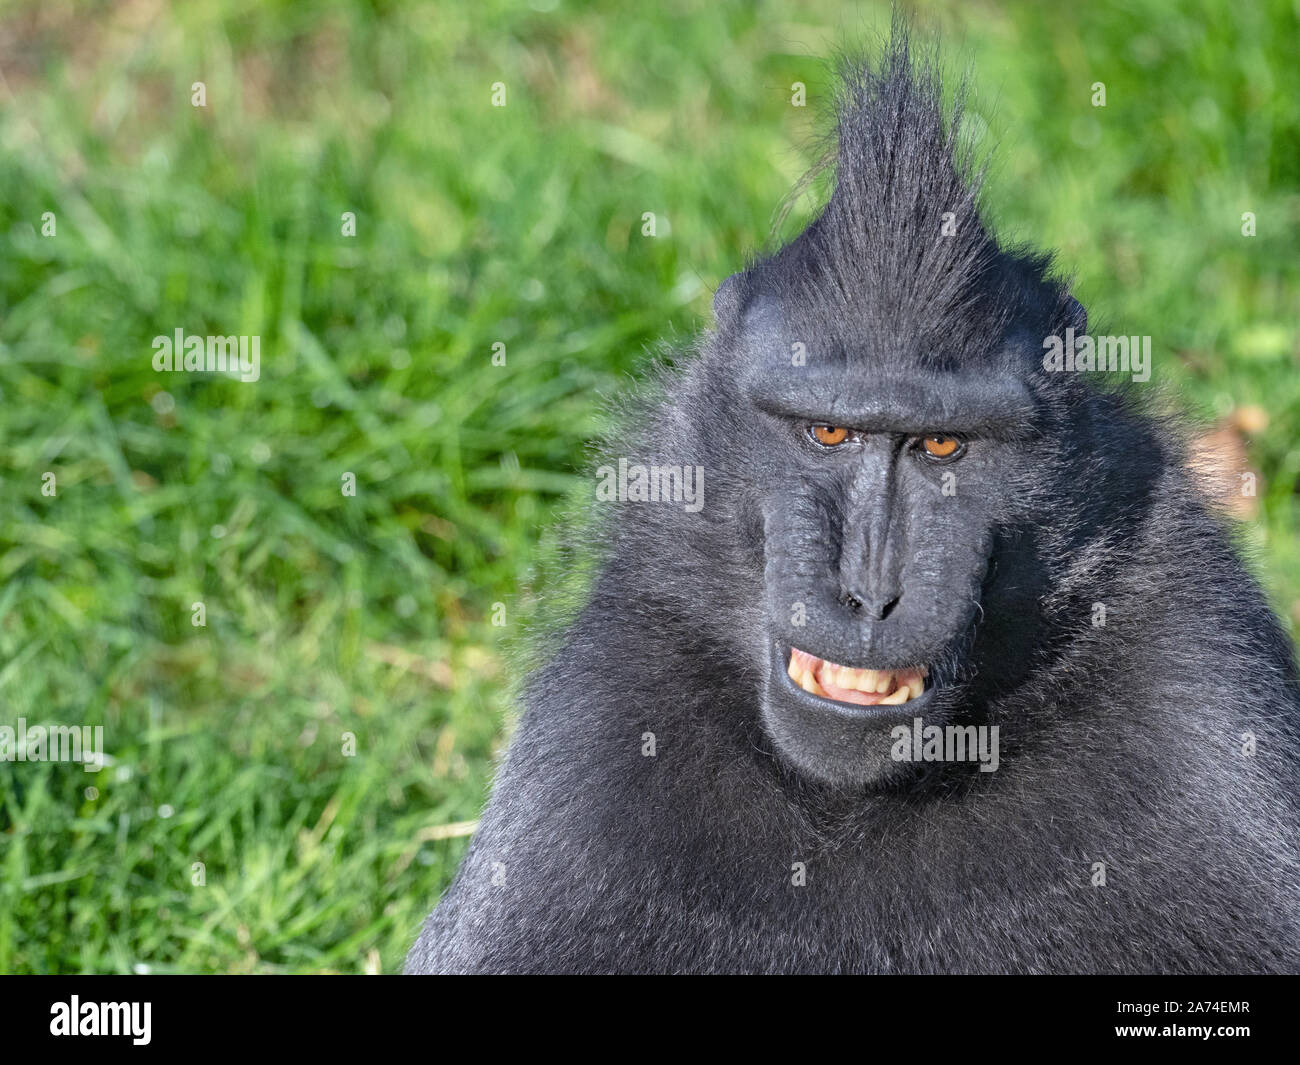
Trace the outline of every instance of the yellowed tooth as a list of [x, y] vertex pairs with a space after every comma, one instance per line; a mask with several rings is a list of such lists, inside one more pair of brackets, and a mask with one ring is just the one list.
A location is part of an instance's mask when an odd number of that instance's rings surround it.
[[877, 671], [869, 669], [857, 670], [856, 690], [866, 693], [874, 693], [876, 689], [877, 679]]
[[856, 683], [856, 675], [857, 671], [849, 667], [840, 667], [835, 684], [842, 689], [849, 690], [854, 690]]
[[806, 691], [815, 695], [824, 696], [825, 693], [813, 676], [810, 670], [805, 669], [802, 677], [800, 681], [800, 686]]
[[790, 677], [797, 682], [799, 681], [799, 670], [798, 670], [793, 652], [792, 652], [787, 672]]
[[909, 700], [909, 688], [904, 685], [900, 685], [896, 691], [882, 699], [878, 705], [900, 705]]
[[909, 694], [909, 700], [917, 698], [924, 692], [924, 679], [918, 676], [911, 680], [908, 685]]
[[875, 689], [876, 693], [883, 693], [888, 692], [893, 681], [893, 674], [888, 671], [879, 671], [877, 674], [877, 681]]

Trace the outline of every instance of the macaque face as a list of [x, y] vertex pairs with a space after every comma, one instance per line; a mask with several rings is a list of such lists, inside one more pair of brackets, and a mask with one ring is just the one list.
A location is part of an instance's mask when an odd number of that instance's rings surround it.
[[756, 496], [761, 500], [765, 681], [760, 696], [762, 724], [779, 755], [800, 772], [825, 783], [857, 786], [881, 782], [899, 768], [890, 759], [890, 730], [917, 717], [939, 724], [951, 709], [943, 691], [969, 663], [975, 625], [984, 609], [1002, 519], [1011, 507], [1016, 464], [1031, 462], [1036, 406], [1032, 392], [1004, 359], [980, 370], [855, 358], [837, 343], [810, 344], [814, 357], [792, 363], [780, 308], [770, 307], [751, 317], [745, 390], [756, 432], [748, 443], [765, 449]]

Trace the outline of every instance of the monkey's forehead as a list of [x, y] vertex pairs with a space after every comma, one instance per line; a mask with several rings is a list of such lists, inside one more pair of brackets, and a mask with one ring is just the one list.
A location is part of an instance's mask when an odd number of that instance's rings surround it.
[[995, 311], [978, 320], [972, 311], [959, 328], [945, 328], [944, 320], [914, 322], [911, 316], [869, 307], [840, 306], [840, 313], [813, 313], [793, 302], [764, 295], [753, 301], [723, 343], [740, 376], [807, 378], [832, 371], [859, 375], [904, 377], [922, 373], [953, 375], [1025, 375], [1040, 360], [1044, 336], [1032, 327]]
[[[1068, 291], [1062, 282], [1043, 276], [1045, 257], [1019, 257], [1004, 253], [985, 257], [981, 271], [967, 267], [946, 276], [902, 277], [895, 266], [864, 274], [860, 262], [848, 270], [829, 266], [815, 255], [793, 254], [787, 247], [773, 259], [758, 263], [723, 284], [715, 301], [720, 333], [732, 339], [737, 354], [752, 362], [790, 356], [793, 347], [820, 363], [910, 366], [991, 367], [1031, 363], [1044, 338], [1059, 327]], [[912, 269], [934, 266], [919, 255]]]

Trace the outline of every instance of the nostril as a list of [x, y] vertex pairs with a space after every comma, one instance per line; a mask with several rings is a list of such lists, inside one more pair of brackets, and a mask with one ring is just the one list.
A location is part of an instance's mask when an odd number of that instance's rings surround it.
[[848, 591], [844, 591], [840, 597], [840, 601], [854, 613], [865, 613], [870, 617], [877, 620], [885, 620], [897, 605], [901, 597], [893, 597], [886, 600], [870, 597], [866, 594]]
[[863, 614], [875, 620], [885, 620], [897, 606], [901, 598], [897, 596], [887, 599], [869, 597], [860, 593], [844, 592], [840, 598], [841, 602], [856, 614]]

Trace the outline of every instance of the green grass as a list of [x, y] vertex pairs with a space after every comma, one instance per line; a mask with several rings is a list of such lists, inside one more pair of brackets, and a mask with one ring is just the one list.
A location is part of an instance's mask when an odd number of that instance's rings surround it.
[[[0, 763], [0, 971], [393, 971], [466, 845], [436, 828], [476, 818], [508, 725], [517, 633], [532, 614], [553, 518], [581, 494], [584, 445], [601, 430], [603, 399], [622, 388], [660, 338], [684, 337], [708, 321], [711, 290], [767, 233], [776, 206], [811, 161], [830, 48], [888, 20], [883, 8], [830, 3], [395, 3], [87, 5], [30, 1], [7, 6], [0, 55], [0, 723], [102, 724], [113, 764], [95, 776], [68, 764]], [[1300, 470], [1300, 191], [1300, 74], [1295, 7], [1281, 0], [1253, 4], [975, 5], [952, 1], [917, 5], [975, 65], [973, 132], [1001, 142], [989, 202], [1007, 231], [1059, 248], [1095, 318], [1155, 338], [1155, 379], [1179, 389], [1189, 410], [1209, 419], [1259, 405], [1270, 423], [1247, 442], [1261, 497], [1244, 537], [1280, 610], [1293, 616], [1300, 594], [1295, 502]], [[174, 331], [261, 336], [260, 381], [153, 372], [151, 339]], [[791, 82], [807, 83], [810, 107], [790, 107]], [[1258, 236], [1241, 236], [1241, 212], [1256, 212]], [[507, 107], [488, 106], [495, 81], [507, 84]], [[813, 206], [805, 196], [784, 227], [791, 232]], [[1090, 105], [1092, 82], [1106, 82], [1107, 107]], [[658, 236], [640, 235], [644, 211], [657, 213]], [[206, 83], [207, 107], [191, 106], [193, 82]], [[56, 214], [57, 236], [41, 236], [43, 212]], [[340, 234], [345, 211], [357, 215], [355, 237]]]

